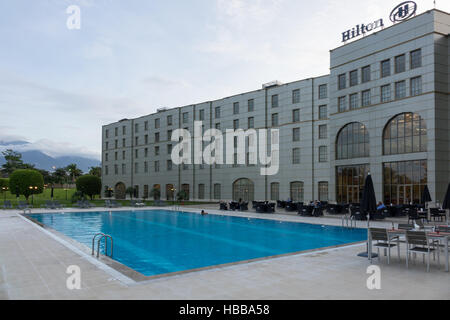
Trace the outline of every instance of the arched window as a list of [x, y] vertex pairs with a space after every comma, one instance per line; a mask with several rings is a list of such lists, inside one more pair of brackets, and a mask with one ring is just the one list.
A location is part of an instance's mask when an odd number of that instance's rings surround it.
[[250, 179], [244, 178], [243, 178], [236, 180], [233, 184], [233, 200], [237, 201], [240, 199], [244, 201], [253, 201], [254, 199], [254, 184]]
[[388, 155], [419, 152], [427, 152], [427, 129], [425, 120], [415, 113], [402, 113], [391, 119], [387, 124], [383, 132], [383, 154]]
[[304, 183], [299, 181], [295, 181], [290, 183], [290, 197], [292, 201], [297, 202], [303, 202], [304, 200]]
[[367, 130], [364, 124], [358, 122], [354, 122], [346, 125], [342, 128], [338, 134], [336, 142], [336, 160], [369, 157], [369, 152], [370, 148], [369, 143], [369, 135]]
[[279, 183], [277, 182], [272, 182], [270, 186], [271, 186], [271, 200], [275, 201], [280, 200], [279, 195]]

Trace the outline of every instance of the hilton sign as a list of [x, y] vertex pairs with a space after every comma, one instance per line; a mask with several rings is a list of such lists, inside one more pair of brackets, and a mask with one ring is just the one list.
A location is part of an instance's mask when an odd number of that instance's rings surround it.
[[[359, 24], [352, 28], [342, 33], [342, 43], [361, 35], [365, 35], [366, 33], [379, 28], [384, 27], [383, 19], [381, 18], [373, 22], [365, 24]], [[397, 6], [393, 9], [390, 15], [390, 20], [395, 23], [406, 20], [415, 14], [417, 9], [417, 4], [412, 1], [405, 1]]]

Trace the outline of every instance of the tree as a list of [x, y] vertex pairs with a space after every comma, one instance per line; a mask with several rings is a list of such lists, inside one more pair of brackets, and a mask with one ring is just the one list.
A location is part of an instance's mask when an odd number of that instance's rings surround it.
[[96, 176], [100, 178], [101, 178], [101, 167], [91, 167], [89, 171], [89, 174], [92, 175]]
[[180, 201], [184, 200], [188, 200], [188, 196], [186, 192], [187, 191], [181, 190], [177, 193], [177, 200]]
[[0, 178], [0, 192], [2, 192], [2, 195], [8, 188], [9, 190], [9, 179], [7, 178]]
[[95, 195], [100, 195], [101, 193], [101, 187], [102, 187], [100, 178], [93, 175], [83, 175], [77, 179], [76, 184], [77, 191], [79, 191], [86, 195], [88, 195], [91, 199], [92, 200]]
[[70, 164], [65, 168], [67, 172], [69, 172], [71, 179], [72, 183], [75, 182], [76, 179], [81, 176], [83, 172], [78, 168], [76, 164]]
[[161, 191], [160, 188], [158, 188], [154, 187], [151, 191], [150, 194], [154, 199], [155, 200], [159, 200], [161, 195]]
[[67, 173], [65, 169], [63, 168], [57, 168], [52, 174], [53, 179], [55, 183], [59, 183], [61, 184], [65, 182], [67, 182]]
[[18, 169], [13, 172], [10, 176], [9, 182], [9, 186], [10, 192], [14, 194], [18, 192], [19, 194], [24, 195], [26, 199], [32, 194], [39, 194], [43, 192], [44, 184], [43, 176], [39, 171], [31, 169]]
[[135, 191], [134, 187], [130, 187], [132, 186], [128, 187], [126, 190], [126, 193], [130, 195], [130, 198], [133, 198], [134, 193], [135, 195]]
[[54, 182], [54, 178], [50, 173], [49, 171], [42, 169], [37, 169], [42, 175], [44, 180], [44, 184], [53, 184]]

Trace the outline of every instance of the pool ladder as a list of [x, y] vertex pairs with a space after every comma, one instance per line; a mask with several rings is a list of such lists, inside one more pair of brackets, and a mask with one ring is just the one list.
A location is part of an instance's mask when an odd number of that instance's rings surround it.
[[[356, 221], [353, 216], [346, 214], [344, 215], [343, 215], [341, 223], [342, 223], [342, 227], [351, 228], [356, 228]], [[354, 223], [354, 227], [353, 225]]]
[[112, 258], [113, 254], [113, 239], [110, 235], [102, 233], [99, 233], [95, 234], [92, 240], [92, 255], [94, 255], [95, 243], [96, 238], [99, 236], [97, 243], [97, 258], [99, 257], [100, 247], [100, 243], [102, 239], [105, 239], [105, 255], [108, 256], [108, 239], [110, 239], [111, 245], [111, 252], [109, 256], [110, 257]]

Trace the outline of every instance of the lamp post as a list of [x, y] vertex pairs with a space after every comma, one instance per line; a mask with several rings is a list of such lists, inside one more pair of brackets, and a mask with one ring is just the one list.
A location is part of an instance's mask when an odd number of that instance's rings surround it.
[[65, 197], [66, 201], [68, 200], [67, 197], [68, 189], [66, 188], [64, 188], [65, 193]]
[[30, 192], [31, 190], [32, 200], [32, 204], [34, 207], [34, 193], [37, 191], [38, 187], [36, 186], [29, 186]]

